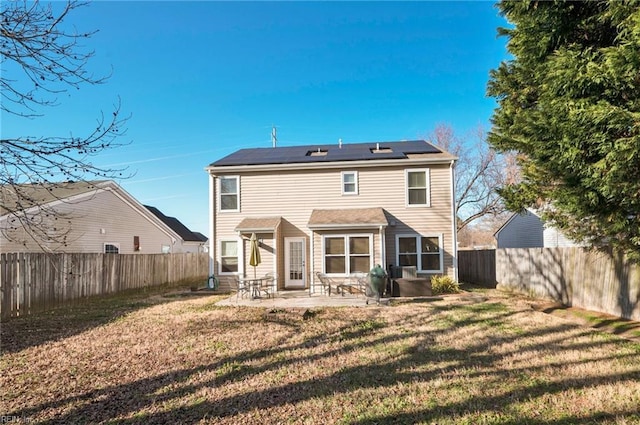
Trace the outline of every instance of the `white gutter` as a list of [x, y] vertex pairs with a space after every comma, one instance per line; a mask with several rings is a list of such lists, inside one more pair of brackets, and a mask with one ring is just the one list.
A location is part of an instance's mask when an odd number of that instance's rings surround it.
[[275, 167], [279, 170], [296, 170], [329, 169], [333, 168], [342, 169], [346, 167], [355, 168], [364, 168], [369, 167], [374, 168], [378, 168], [382, 166], [401, 166], [425, 164], [446, 164], [457, 159], [454, 157], [449, 156], [442, 158], [413, 158], [391, 159], [376, 159], [349, 161], [326, 161], [307, 163], [301, 163], [259, 164], [249, 165], [209, 166], [205, 168], [209, 173], [215, 175], [220, 174], [239, 173], [249, 171], [273, 171]]
[[354, 229], [370, 229], [378, 227], [384, 227], [388, 226], [388, 223], [363, 223], [361, 224], [327, 224], [311, 225], [307, 225], [308, 228], [314, 230], [331, 230]]

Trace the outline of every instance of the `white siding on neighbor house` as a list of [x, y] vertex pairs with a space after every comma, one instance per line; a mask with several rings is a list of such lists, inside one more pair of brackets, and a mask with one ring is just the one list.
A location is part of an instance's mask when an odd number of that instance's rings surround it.
[[[105, 243], [119, 245], [119, 252], [123, 254], [140, 253], [144, 254], [161, 253], [163, 244], [172, 248], [172, 252], [182, 252], [181, 241], [177, 236], [172, 236], [171, 232], [161, 230], [161, 226], [154, 222], [149, 213], [138, 210], [143, 206], [133, 204], [116, 195], [112, 190], [101, 190], [76, 202], [69, 203], [61, 202], [55, 208], [63, 214], [69, 214], [72, 221], [70, 232], [67, 239], [67, 246], [59, 246], [51, 244], [48, 248], [56, 252], [66, 252], [103, 253]], [[26, 246], [9, 241], [0, 236], [0, 252], [36, 252], [42, 249], [32, 241]], [[139, 236], [140, 244], [140, 251], [134, 251], [134, 236]]]
[[[454, 240], [452, 218], [451, 172], [449, 164], [438, 165], [408, 162], [406, 166], [399, 165], [374, 167], [359, 167], [349, 166], [343, 169], [358, 172], [358, 194], [342, 195], [341, 169], [329, 164], [324, 169], [247, 172], [232, 171], [228, 175], [240, 175], [240, 212], [220, 212], [215, 206], [215, 221], [212, 226], [217, 240], [237, 237], [236, 227], [244, 217], [266, 217], [281, 216], [283, 220], [281, 228], [282, 237], [306, 237], [307, 268], [307, 280], [312, 272], [322, 271], [321, 232], [316, 232], [312, 264], [308, 262], [311, 249], [309, 238], [311, 231], [306, 227], [313, 209], [384, 208], [391, 224], [386, 228], [386, 264], [395, 264], [396, 253], [395, 234], [442, 235], [444, 247], [444, 272], [453, 276]], [[430, 207], [407, 207], [405, 173], [408, 168], [429, 169], [430, 179]], [[375, 262], [380, 262], [379, 229], [367, 230], [345, 230], [345, 233], [374, 233]], [[223, 176], [223, 166], [215, 169], [216, 175]], [[213, 202], [218, 203], [218, 193], [213, 193]], [[215, 253], [214, 258], [219, 262], [219, 253]], [[217, 190], [217, 185], [212, 185], [212, 190]]]
[[177, 248], [173, 251], [177, 253], [179, 249], [183, 253], [201, 253], [206, 252], [206, 248], [208, 244], [204, 242], [199, 242], [185, 241], [181, 243], [176, 242]]
[[583, 244], [577, 243], [572, 240], [568, 238], [561, 232], [557, 229], [553, 227], [545, 227], [543, 233], [544, 248], [567, 247], [571, 247], [584, 246]]
[[543, 224], [539, 217], [529, 211], [522, 214], [516, 214], [510, 218], [508, 222], [496, 233], [497, 248], [528, 248], [543, 247]]

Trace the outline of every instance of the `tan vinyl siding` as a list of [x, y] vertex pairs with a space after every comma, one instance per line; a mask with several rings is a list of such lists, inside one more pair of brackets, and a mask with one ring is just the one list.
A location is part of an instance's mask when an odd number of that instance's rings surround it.
[[[282, 237], [302, 236], [307, 238], [307, 280], [312, 269], [308, 260], [311, 249], [308, 239], [311, 233], [307, 226], [312, 209], [338, 209], [382, 207], [387, 212], [389, 221], [395, 223], [386, 228], [386, 264], [396, 264], [395, 234], [417, 233], [424, 235], [442, 235], [445, 250], [444, 271], [453, 276], [454, 242], [452, 216], [451, 173], [449, 164], [434, 165], [411, 161], [405, 166], [395, 165], [391, 167], [351, 167], [285, 171], [274, 170], [269, 172], [248, 172], [240, 173], [236, 170], [230, 175], [240, 175], [240, 212], [220, 212], [216, 210], [215, 227], [217, 240], [238, 237], [234, 229], [244, 217], [260, 217], [279, 216], [283, 218]], [[405, 172], [406, 168], [429, 169], [430, 181], [430, 207], [406, 207], [406, 196]], [[341, 188], [341, 171], [358, 171], [358, 195], [343, 195]], [[313, 271], [322, 271], [321, 235], [316, 232], [314, 248]], [[375, 261], [378, 261], [380, 246], [378, 229], [358, 229], [341, 232], [346, 234], [363, 233], [374, 233]], [[222, 176], [223, 166], [215, 169], [216, 175]], [[218, 203], [217, 193], [213, 202]], [[214, 257], [219, 261], [219, 254]]]
[[[272, 234], [256, 234], [259, 241], [260, 241], [259, 248], [261, 256], [261, 262], [255, 269], [255, 276], [263, 276], [268, 273], [274, 273], [274, 256], [270, 254], [275, 251], [274, 240]], [[254, 266], [249, 265], [250, 251], [250, 243], [249, 239], [243, 239], [243, 249], [246, 266], [245, 274], [250, 277], [254, 277]]]
[[[124, 254], [139, 253], [143, 254], [162, 253], [162, 245], [167, 245], [173, 248], [173, 252], [182, 252], [181, 245], [179, 239], [172, 245], [172, 236], [162, 230], [138, 210], [138, 206], [128, 203], [111, 191], [99, 191], [90, 197], [81, 198], [78, 202], [66, 203], [60, 203], [56, 206], [57, 210], [65, 214], [71, 214], [72, 222], [67, 246], [60, 246], [51, 244], [48, 248], [56, 252], [71, 252], [98, 253], [103, 252], [105, 243], [111, 243], [119, 245], [119, 253]], [[8, 241], [2, 238], [0, 245], [0, 252], [36, 252], [42, 249], [32, 241], [25, 246]], [[140, 251], [134, 251], [134, 236], [139, 236], [140, 244]]]

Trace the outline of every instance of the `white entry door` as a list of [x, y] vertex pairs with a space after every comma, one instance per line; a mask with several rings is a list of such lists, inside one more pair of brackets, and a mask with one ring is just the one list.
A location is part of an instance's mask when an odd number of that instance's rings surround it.
[[285, 238], [285, 288], [305, 288], [305, 238]]

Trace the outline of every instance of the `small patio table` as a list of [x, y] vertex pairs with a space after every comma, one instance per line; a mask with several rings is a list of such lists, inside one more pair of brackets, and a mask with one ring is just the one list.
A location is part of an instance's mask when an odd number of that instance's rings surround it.
[[262, 290], [262, 282], [267, 279], [263, 277], [258, 277], [252, 278], [248, 277], [239, 278], [239, 280], [242, 283], [248, 284], [252, 299], [261, 298], [260, 294]]

